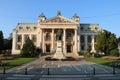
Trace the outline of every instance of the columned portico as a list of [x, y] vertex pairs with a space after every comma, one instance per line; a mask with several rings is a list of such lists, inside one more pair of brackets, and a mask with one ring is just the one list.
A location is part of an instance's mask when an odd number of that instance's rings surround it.
[[[70, 19], [64, 17], [59, 14], [56, 16], [52, 18], [46, 19], [47, 18], [43, 14], [38, 17], [38, 22], [36, 23], [19, 23], [16, 28], [13, 32], [13, 36], [12, 51], [13, 54], [19, 54], [22, 47], [25, 42], [27, 36], [28, 37], [32, 40], [34, 41], [35, 46], [42, 49], [43, 53], [54, 54], [56, 51], [57, 44], [56, 37], [57, 30], [61, 30], [62, 32], [62, 36], [60, 37], [62, 42], [62, 44], [63, 54], [67, 55], [67, 56], [71, 54], [73, 55], [77, 55], [77, 52], [82, 51], [86, 52], [88, 47], [92, 48], [91, 49], [91, 52], [96, 52], [94, 47], [95, 41], [95, 36], [99, 30], [99, 25], [97, 24], [80, 24], [79, 22], [80, 18], [76, 14]], [[90, 37], [90, 41], [88, 40], [88, 36]]]

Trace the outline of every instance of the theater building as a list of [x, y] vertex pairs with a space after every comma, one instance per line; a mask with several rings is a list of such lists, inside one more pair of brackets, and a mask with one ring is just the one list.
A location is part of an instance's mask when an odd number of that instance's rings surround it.
[[62, 16], [60, 12], [58, 12], [56, 16], [51, 18], [47, 19], [43, 13], [39, 16], [38, 17], [38, 22], [34, 23], [19, 23], [13, 31], [13, 39], [12, 50], [12, 54], [20, 54], [20, 50], [25, 42], [25, 40], [29, 37], [34, 42], [35, 46], [41, 48], [44, 54], [45, 53], [49, 53], [47, 54], [55, 53], [56, 49], [56, 44], [57, 46], [56, 39], [56, 34], [57, 30], [61, 29], [62, 31], [62, 43], [63, 53], [66, 55], [71, 55], [69, 54], [76, 55], [78, 54], [76, 53], [80, 51], [84, 51], [84, 52], [89, 48], [91, 48], [91, 52], [96, 52], [95, 48], [94, 46], [96, 41], [96, 37], [97, 33], [101, 30], [98, 24], [88, 24], [80, 23], [80, 18], [75, 13], [71, 19], [65, 18], [67, 17]]

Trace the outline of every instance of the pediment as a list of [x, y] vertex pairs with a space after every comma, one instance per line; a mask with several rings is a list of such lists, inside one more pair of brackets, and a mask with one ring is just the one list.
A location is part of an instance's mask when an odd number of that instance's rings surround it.
[[66, 24], [78, 24], [78, 23], [70, 19], [66, 18], [62, 16], [56, 16], [56, 17], [48, 19], [47, 21], [46, 19], [46, 23], [53, 23]]

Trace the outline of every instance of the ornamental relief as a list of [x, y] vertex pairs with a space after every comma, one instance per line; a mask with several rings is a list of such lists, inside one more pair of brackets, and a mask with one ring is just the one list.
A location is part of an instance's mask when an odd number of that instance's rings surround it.
[[57, 17], [58, 18], [56, 18], [46, 21], [46, 23], [71, 23], [75, 24], [73, 22], [68, 20]]

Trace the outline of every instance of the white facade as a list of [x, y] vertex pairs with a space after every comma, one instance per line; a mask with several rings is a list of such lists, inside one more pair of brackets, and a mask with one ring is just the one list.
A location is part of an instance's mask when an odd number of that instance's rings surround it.
[[61, 29], [63, 33], [62, 38], [63, 46], [63, 51], [65, 55], [73, 54], [77, 55], [77, 52], [82, 51], [86, 51], [89, 46], [91, 48], [91, 52], [95, 52], [95, 48], [94, 47], [96, 39], [96, 34], [97, 36], [98, 31], [100, 31], [99, 25], [97, 24], [84, 24], [80, 23], [80, 18], [76, 14], [70, 19], [66, 18], [62, 16], [61, 15], [60, 11], [55, 17], [48, 19], [47, 20], [43, 13], [38, 18], [38, 22], [36, 23], [18, 23], [17, 27], [13, 30], [13, 39], [12, 54], [19, 54], [20, 52], [20, 50], [25, 42], [26, 38], [29, 37], [32, 41], [33, 39], [35, 46], [41, 48], [44, 54], [45, 53], [55, 53], [56, 49], [56, 33], [58, 29]]

